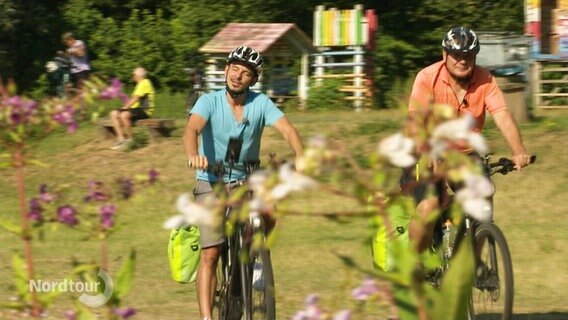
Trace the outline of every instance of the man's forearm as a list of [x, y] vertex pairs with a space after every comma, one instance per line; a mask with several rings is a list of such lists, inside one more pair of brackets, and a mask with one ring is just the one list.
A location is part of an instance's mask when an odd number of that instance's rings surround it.
[[195, 131], [190, 129], [186, 129], [183, 139], [185, 151], [188, 158], [188, 159], [197, 155], [198, 153], [198, 146], [197, 139], [198, 135]]
[[134, 96], [128, 100], [123, 106], [123, 109], [128, 109], [135, 103], [139, 100], [139, 98], [138, 96]]
[[295, 129], [290, 129], [285, 136], [285, 138], [290, 146], [293, 150], [297, 158], [303, 154], [303, 144], [301, 139], [299, 135]]
[[495, 121], [502, 134], [510, 147], [513, 154], [522, 154], [526, 153], [526, 151], [522, 141], [522, 138], [519, 130], [512, 116], [509, 111], [502, 111], [494, 116]]

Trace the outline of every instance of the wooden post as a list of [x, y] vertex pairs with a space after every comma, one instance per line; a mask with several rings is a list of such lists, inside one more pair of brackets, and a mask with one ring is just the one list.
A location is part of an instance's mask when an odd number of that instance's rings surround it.
[[[316, 76], [320, 76], [324, 75], [325, 71], [325, 67], [321, 66], [325, 61], [325, 59], [324, 55], [317, 55], [315, 61], [316, 59], [316, 64], [318, 65], [315, 69], [315, 74]], [[317, 83], [321, 84], [322, 80], [321, 76], [316, 78]]]
[[212, 58], [213, 57], [208, 57], [206, 61], [207, 62], [206, 73], [206, 82], [205, 86], [207, 91], [213, 91], [214, 81], [210, 81], [213, 80], [216, 76], [217, 78], [216, 71], [216, 59]]
[[[364, 61], [364, 55], [360, 53], [356, 53], [354, 56], [354, 61], [355, 65], [353, 69], [354, 73], [358, 75], [354, 80], [354, 86], [361, 88], [364, 84], [364, 80], [362, 74], [364, 73], [364, 69], [363, 65], [361, 65]], [[354, 101], [354, 106], [356, 110], [361, 108], [363, 104], [361, 97], [363, 97], [363, 90], [358, 90], [353, 94], [356, 98]], [[355, 52], [361, 52], [363, 47], [358, 46], [354, 48]]]
[[309, 53], [306, 52], [302, 54], [301, 61], [301, 75], [299, 76], [298, 83], [298, 94], [300, 102], [300, 105], [304, 105], [308, 95], [308, 90], [309, 58]]
[[542, 67], [540, 62], [535, 60], [531, 67], [532, 87], [531, 89], [533, 97], [534, 108], [538, 108], [542, 103], [542, 99], [540, 95], [538, 95], [542, 92], [541, 81], [540, 83], [541, 73], [541, 69]]

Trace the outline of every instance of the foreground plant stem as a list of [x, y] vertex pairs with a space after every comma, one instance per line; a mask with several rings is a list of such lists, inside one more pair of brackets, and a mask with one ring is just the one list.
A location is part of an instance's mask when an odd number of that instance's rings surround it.
[[[25, 177], [24, 168], [25, 164], [23, 158], [24, 147], [23, 143], [19, 143], [13, 156], [14, 157], [15, 177], [17, 188], [22, 226], [21, 238], [22, 238], [24, 245], [24, 257], [26, 265], [26, 269], [28, 274], [28, 280], [30, 281], [35, 279], [35, 272], [33, 260], [32, 244], [29, 227], [29, 219], [27, 213], [26, 204], [27, 204], [25, 192]], [[37, 294], [34, 290], [31, 290], [31, 317], [40, 317], [42, 310], [38, 299]]]
[[104, 271], [105, 269], [105, 272], [110, 272], [109, 268], [108, 259], [108, 244], [106, 238], [106, 234], [104, 238], [100, 241], [101, 243], [101, 266]]

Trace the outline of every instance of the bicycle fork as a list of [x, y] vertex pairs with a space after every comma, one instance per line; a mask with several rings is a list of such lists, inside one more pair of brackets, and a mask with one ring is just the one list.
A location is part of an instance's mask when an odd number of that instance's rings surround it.
[[240, 273], [240, 283], [241, 293], [243, 300], [243, 312], [245, 320], [252, 320], [253, 318], [252, 302], [251, 283], [251, 270], [248, 253], [250, 246], [250, 238], [246, 231], [244, 227], [239, 229], [237, 233], [237, 237], [239, 252], [241, 256], [237, 256]]

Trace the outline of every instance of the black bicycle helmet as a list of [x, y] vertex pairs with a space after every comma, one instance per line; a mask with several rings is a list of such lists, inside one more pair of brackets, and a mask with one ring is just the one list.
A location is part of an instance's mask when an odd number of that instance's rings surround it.
[[230, 53], [227, 58], [227, 64], [234, 62], [240, 62], [252, 68], [256, 72], [256, 76], [260, 75], [262, 71], [263, 61], [262, 56], [258, 52], [251, 48], [246, 46], [239, 46]]
[[480, 51], [480, 46], [477, 35], [472, 30], [462, 26], [458, 27], [455, 27], [448, 31], [444, 38], [442, 42], [442, 46], [446, 51], [451, 52], [458, 52], [467, 53], [471, 52], [476, 54]]

